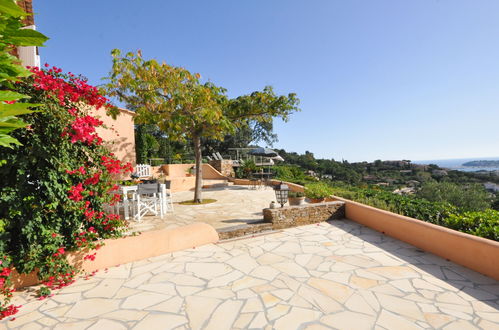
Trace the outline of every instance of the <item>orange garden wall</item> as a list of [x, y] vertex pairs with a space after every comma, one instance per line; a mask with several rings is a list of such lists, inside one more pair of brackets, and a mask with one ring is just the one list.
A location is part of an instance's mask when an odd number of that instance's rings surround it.
[[[165, 179], [171, 181], [171, 188], [172, 192], [185, 191], [194, 190], [195, 184], [195, 176], [189, 176], [188, 171], [191, 168], [195, 166], [195, 164], [167, 164], [160, 167], [153, 167], [153, 175], [156, 177], [163, 175], [165, 175]], [[203, 180], [223, 180], [228, 179], [220, 173], [209, 164], [203, 164], [202, 170]]]
[[336, 197], [333, 199], [346, 202], [346, 218], [354, 221], [392, 237], [439, 256], [493, 278], [499, 281], [499, 242], [460, 232], [412, 218], [407, 217], [341, 198]]
[[[252, 185], [254, 181], [253, 181], [246, 179], [241, 179], [231, 178], [230, 181], [232, 182], [236, 185]], [[291, 191], [298, 192], [304, 192], [304, 187], [300, 185], [288, 182], [283, 182], [289, 187]], [[278, 180], [271, 180], [271, 185], [276, 185], [280, 183], [282, 181]]]
[[[168, 229], [145, 232], [137, 236], [132, 236], [119, 239], [109, 239], [104, 241], [105, 245], [97, 251], [96, 257], [95, 261], [83, 260], [84, 254], [68, 253], [68, 260], [82, 270], [86, 272], [90, 272], [144, 259], [162, 255], [173, 252], [217, 242], [220, 238], [214, 228], [204, 223], [196, 223], [185, 226], [172, 229]], [[33, 285], [39, 283], [34, 273], [20, 276], [18, 273], [14, 272], [13, 279], [14, 288], [18, 288]]]
[[104, 143], [112, 153], [114, 153], [119, 160], [132, 163], [134, 166], [136, 163], [135, 144], [134, 125], [133, 119], [135, 115], [134, 112], [124, 109], [120, 109], [120, 113], [117, 117], [116, 120], [109, 116], [105, 115], [104, 110], [90, 111], [97, 117], [104, 122], [105, 126], [113, 129], [98, 128], [97, 132], [104, 141]]

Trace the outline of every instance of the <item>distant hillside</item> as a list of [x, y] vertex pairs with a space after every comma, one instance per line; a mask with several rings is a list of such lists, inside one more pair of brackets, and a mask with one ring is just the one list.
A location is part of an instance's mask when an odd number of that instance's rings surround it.
[[499, 160], [476, 160], [478, 161], [473, 161], [467, 162], [462, 164], [462, 166], [473, 167], [499, 167]]

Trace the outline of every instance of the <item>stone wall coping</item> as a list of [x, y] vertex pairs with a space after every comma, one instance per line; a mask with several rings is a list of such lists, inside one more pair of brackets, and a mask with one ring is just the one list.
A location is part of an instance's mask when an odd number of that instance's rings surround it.
[[311, 203], [300, 205], [292, 205], [281, 207], [277, 207], [273, 209], [271, 208], [266, 208], [263, 210], [267, 210], [276, 211], [290, 209], [301, 209], [305, 208], [324, 207], [330, 205], [343, 205], [346, 203], [342, 201], [327, 201], [329, 202]]

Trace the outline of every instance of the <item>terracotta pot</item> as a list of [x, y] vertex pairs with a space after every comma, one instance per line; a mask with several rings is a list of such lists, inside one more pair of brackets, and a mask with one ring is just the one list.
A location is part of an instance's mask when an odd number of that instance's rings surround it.
[[301, 205], [305, 204], [305, 197], [291, 197], [287, 200], [289, 200], [289, 205]]

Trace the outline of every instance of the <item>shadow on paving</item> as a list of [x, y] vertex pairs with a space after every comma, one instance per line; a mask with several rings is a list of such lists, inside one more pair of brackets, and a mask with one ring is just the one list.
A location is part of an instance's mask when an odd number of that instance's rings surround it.
[[326, 222], [332, 226], [343, 230], [356, 237], [377, 247], [419, 269], [441, 280], [462, 292], [465, 293], [499, 311], [499, 305], [496, 301], [499, 294], [499, 282], [489, 277], [445, 259], [420, 249], [411, 245], [362, 225], [358, 228], [352, 228], [340, 220], [331, 220]]

